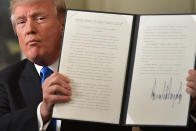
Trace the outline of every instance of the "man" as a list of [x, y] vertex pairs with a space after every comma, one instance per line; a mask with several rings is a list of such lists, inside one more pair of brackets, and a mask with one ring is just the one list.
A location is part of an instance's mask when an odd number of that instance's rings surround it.
[[[18, 131], [27, 131], [50, 130], [54, 130], [53, 124], [51, 117], [53, 104], [61, 102], [70, 102], [71, 88], [69, 84], [69, 78], [57, 72], [58, 62], [59, 58], [63, 31], [65, 15], [65, 5], [64, 0], [11, 0], [10, 6], [11, 18], [14, 30], [18, 38], [21, 49], [27, 58], [19, 63], [10, 66], [0, 72], [0, 131], [7, 131], [11, 130]], [[124, 130], [130, 130], [130, 127], [123, 127], [115, 125], [102, 124], [83, 122], [68, 121], [57, 121], [56, 125], [58, 130], [98, 130], [104, 129], [109, 130], [117, 129]], [[41, 84], [42, 73], [39, 72], [43, 69], [42, 68], [47, 66], [55, 72], [51, 75]]]
[[[7, 131], [11, 130], [18, 131], [22, 131], [53, 130], [53, 122], [51, 122], [52, 107], [54, 103], [65, 102], [70, 102], [71, 88], [69, 85], [69, 78], [61, 74], [56, 72], [58, 64], [58, 60], [60, 53], [61, 44], [64, 20], [64, 16], [65, 8], [63, 0], [12, 0], [11, 2], [10, 9], [13, 26], [18, 38], [20, 46], [27, 59], [24, 60], [14, 65], [8, 67], [0, 72], [0, 131]], [[131, 130], [130, 127], [123, 127], [115, 125], [102, 124], [82, 122], [68, 121], [57, 121], [57, 129], [66, 130], [93, 130], [93, 131], [106, 129], [107, 130]], [[41, 84], [40, 70], [47, 65], [51, 69], [55, 72], [46, 79], [42, 85]]]
[[[0, 112], [2, 124], [0, 126], [2, 130], [16, 129], [21, 130], [34, 130], [38, 128], [37, 115], [38, 110], [38, 117], [41, 116], [40, 122], [39, 126], [41, 126], [50, 120], [52, 111], [52, 104], [59, 102], [66, 102], [70, 100], [70, 87], [68, 84], [68, 78], [58, 73], [54, 73], [43, 85], [43, 101], [42, 98], [42, 92], [39, 75], [34, 71], [38, 71], [40, 66], [46, 66], [51, 65], [56, 62], [56, 64], [60, 53], [62, 33], [63, 29], [65, 7], [63, 1], [44, 0], [40, 1], [36, 0], [12, 0], [10, 6], [12, 23], [15, 31], [18, 37], [21, 49], [28, 59], [21, 62], [13, 66], [9, 67], [1, 73], [1, 85]], [[54, 92], [57, 92], [62, 95], [55, 95]], [[37, 110], [38, 104], [41, 106]], [[34, 63], [36, 67], [35, 69]]]

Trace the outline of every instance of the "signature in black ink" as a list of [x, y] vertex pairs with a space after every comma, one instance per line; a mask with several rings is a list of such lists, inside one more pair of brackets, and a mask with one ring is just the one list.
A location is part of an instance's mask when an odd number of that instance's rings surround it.
[[168, 101], [172, 101], [172, 108], [173, 108], [176, 101], [178, 101], [178, 104], [180, 104], [182, 100], [182, 81], [180, 81], [179, 87], [177, 92], [173, 92], [175, 91], [172, 92], [173, 85], [172, 86], [173, 82], [173, 78], [171, 77], [168, 83], [165, 80], [164, 82], [163, 89], [161, 93], [158, 92], [157, 89], [162, 87], [158, 87], [156, 78], [155, 78], [152, 90], [151, 97], [152, 100], [159, 100]]

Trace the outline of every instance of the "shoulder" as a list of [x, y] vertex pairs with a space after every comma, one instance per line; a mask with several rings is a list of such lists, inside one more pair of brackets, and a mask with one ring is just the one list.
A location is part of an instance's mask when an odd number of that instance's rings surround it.
[[8, 66], [2, 70], [0, 72], [0, 80], [13, 79], [15, 77], [19, 77], [27, 65], [28, 64], [32, 64], [32, 65], [34, 64], [29, 61], [30, 60], [25, 59], [19, 62]]

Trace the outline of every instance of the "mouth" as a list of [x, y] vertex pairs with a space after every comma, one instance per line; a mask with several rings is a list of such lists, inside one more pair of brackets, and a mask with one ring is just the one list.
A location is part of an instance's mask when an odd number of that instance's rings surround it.
[[34, 39], [27, 41], [27, 45], [32, 46], [36, 45], [40, 42], [42, 41], [39, 40]]

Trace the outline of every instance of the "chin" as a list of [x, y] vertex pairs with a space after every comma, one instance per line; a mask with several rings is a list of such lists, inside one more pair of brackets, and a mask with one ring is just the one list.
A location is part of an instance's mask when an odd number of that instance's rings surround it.
[[30, 56], [26, 58], [28, 58], [28, 60], [29, 60], [33, 63], [34, 63], [41, 66], [45, 66], [46, 64], [45, 65], [45, 60], [42, 58], [38, 56]]

